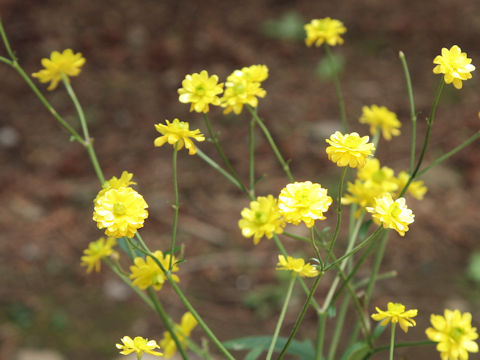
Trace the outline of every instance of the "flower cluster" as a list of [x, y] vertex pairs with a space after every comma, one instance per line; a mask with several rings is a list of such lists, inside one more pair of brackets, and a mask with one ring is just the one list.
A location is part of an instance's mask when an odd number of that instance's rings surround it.
[[106, 241], [105, 238], [102, 237], [96, 241], [90, 243], [87, 249], [84, 250], [84, 254], [81, 258], [81, 266], [87, 266], [87, 273], [90, 273], [94, 268], [96, 272], [99, 272], [101, 268], [101, 260], [108, 256], [115, 255], [119, 255], [112, 249], [116, 244], [116, 238], [108, 237]]
[[[176, 335], [180, 343], [180, 344], [184, 345], [187, 339], [190, 335], [193, 330], [196, 326], [198, 322], [190, 312], [186, 312], [182, 317], [180, 324], [174, 324], [173, 328]], [[164, 349], [166, 359], [172, 357], [175, 353], [177, 349], [177, 346], [172, 337], [170, 333], [167, 331], [163, 333], [163, 337], [160, 342], [160, 346]]]
[[122, 344], [116, 344], [117, 349], [121, 350], [120, 354], [124, 355], [128, 355], [134, 352], [136, 353], [138, 359], [142, 359], [141, 358], [145, 352], [146, 353], [155, 356], [163, 356], [163, 353], [154, 350], [160, 348], [160, 347], [155, 340], [149, 340], [145, 338], [137, 336], [133, 339], [128, 336], [124, 336], [121, 340]]
[[318, 47], [325, 43], [331, 46], [339, 45], [343, 44], [344, 41], [341, 35], [345, 33], [347, 29], [341, 21], [336, 19], [332, 19], [329, 17], [319, 19], [314, 19], [309, 23], [304, 26], [306, 33], [305, 43], [309, 47], [315, 44], [316, 47]]
[[450, 49], [442, 48], [441, 55], [436, 56], [432, 63], [437, 64], [432, 71], [436, 74], [444, 74], [444, 80], [446, 84], [452, 83], [456, 89], [461, 89], [463, 85], [462, 81], [472, 78], [471, 72], [475, 70], [475, 66], [471, 64], [472, 60], [468, 58], [466, 53], [462, 52], [459, 46], [453, 45]]
[[406, 333], [408, 332], [408, 328], [416, 325], [416, 322], [412, 318], [416, 317], [418, 313], [418, 309], [405, 310], [405, 306], [399, 303], [395, 303], [389, 302], [386, 311], [380, 310], [377, 306], [376, 309], [377, 313], [370, 316], [376, 321], [381, 321], [381, 325], [383, 326], [387, 325], [390, 321], [394, 324], [399, 323], [402, 330]]
[[[129, 277], [133, 280], [132, 284], [143, 290], [144, 290], [151, 286], [156, 290], [161, 290], [165, 281], [167, 280], [164, 272], [154, 259], [150, 256], [146, 256], [146, 258], [138, 257], [134, 258], [134, 265], [130, 266], [131, 273]], [[170, 259], [172, 255], [168, 254], [164, 255], [162, 251], [155, 251], [153, 254], [156, 259], [161, 263], [164, 269], [168, 270], [171, 262], [172, 265], [170, 277], [176, 282], [180, 282], [178, 276], [172, 273], [178, 271], [179, 269], [174, 256]]]
[[330, 146], [326, 147], [326, 152], [330, 160], [339, 166], [342, 167], [348, 166], [354, 168], [360, 168], [364, 166], [367, 159], [375, 151], [375, 147], [373, 143], [369, 143], [369, 136], [360, 137], [358, 133], [354, 132], [349, 134], [343, 135], [341, 132], [337, 131], [326, 141]]
[[195, 139], [197, 141], [204, 141], [205, 139], [204, 135], [200, 133], [200, 129], [193, 130], [189, 130], [189, 123], [178, 120], [180, 119], [175, 118], [172, 123], [166, 120], [166, 125], [162, 124], [156, 124], [154, 128], [163, 136], [157, 137], [154, 141], [154, 147], [160, 147], [167, 143], [174, 145], [178, 151], [184, 147], [188, 150], [190, 155], [194, 155], [197, 151], [196, 147], [191, 138]]
[[300, 258], [294, 258], [289, 256], [285, 257], [284, 255], [278, 255], [278, 262], [275, 270], [283, 270], [292, 271], [297, 274], [298, 274], [302, 277], [315, 277], [319, 275], [318, 270], [312, 265], [308, 263], [305, 263], [304, 259]]
[[366, 210], [372, 214], [372, 217], [376, 224], [381, 225], [385, 228], [390, 228], [396, 230], [402, 237], [409, 229], [408, 225], [414, 222], [414, 217], [412, 210], [408, 209], [404, 198], [400, 198], [394, 201], [390, 193], [385, 193], [382, 197], [375, 198], [375, 203], [374, 207], [367, 207]]
[[366, 106], [362, 107], [362, 114], [358, 121], [361, 123], [370, 125], [370, 131], [371, 135], [376, 135], [378, 129], [380, 129], [384, 138], [387, 140], [391, 140], [392, 136], [396, 136], [400, 135], [400, 130], [401, 124], [397, 117], [397, 115], [389, 110], [384, 106], [371, 105], [370, 107]]

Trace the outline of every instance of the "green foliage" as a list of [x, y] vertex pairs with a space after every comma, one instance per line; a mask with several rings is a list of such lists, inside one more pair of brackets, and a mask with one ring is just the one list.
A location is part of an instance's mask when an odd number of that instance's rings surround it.
[[338, 54], [332, 54], [332, 64], [327, 56], [319, 61], [315, 70], [315, 74], [320, 81], [324, 82], [333, 80], [336, 74], [339, 74], [344, 71], [345, 65], [345, 59], [342, 55]]
[[480, 251], [476, 251], [478, 252], [475, 252], [470, 256], [466, 272], [468, 277], [472, 280], [478, 284], [480, 284]]
[[369, 354], [370, 350], [368, 344], [364, 342], [357, 342], [348, 348], [341, 358], [341, 360], [362, 360]]
[[277, 19], [272, 19], [265, 21], [262, 25], [262, 33], [268, 37], [281, 40], [294, 41], [302, 41], [305, 37], [304, 23], [305, 23], [304, 19], [296, 12], [286, 12], [284, 15]]

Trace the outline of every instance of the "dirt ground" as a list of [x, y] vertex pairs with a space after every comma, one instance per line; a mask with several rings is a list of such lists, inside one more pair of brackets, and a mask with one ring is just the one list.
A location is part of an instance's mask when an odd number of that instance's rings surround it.
[[[259, 111], [291, 164], [295, 179], [316, 181], [334, 189], [340, 171], [326, 159], [324, 141], [340, 124], [333, 82], [315, 75], [318, 62], [325, 58], [322, 49], [305, 48], [297, 25], [326, 16], [341, 19], [348, 29], [344, 45], [333, 50], [345, 62], [341, 77], [350, 128], [366, 134], [369, 128], [358, 123], [362, 105], [381, 104], [396, 112], [402, 122], [402, 137], [380, 142], [378, 156], [382, 162], [398, 171], [408, 169], [410, 124], [408, 99], [398, 51], [403, 50], [409, 63], [419, 119], [418, 138], [422, 139], [438, 76], [432, 73], [432, 60], [442, 48], [458, 44], [480, 67], [480, 2], [469, 0], [414, 1], [344, 0], [337, 2], [299, 0], [191, 1], [116, 0], [86, 1], [0, 0], [0, 14], [14, 51], [28, 74], [40, 69], [40, 60], [52, 51], [70, 48], [83, 53], [87, 61], [80, 76], [71, 81], [85, 110], [100, 162], [107, 177], [119, 176], [124, 169], [134, 173], [138, 189], [149, 203], [149, 218], [141, 232], [152, 248], [167, 249], [170, 239], [172, 189], [171, 148], [153, 148], [154, 124], [178, 117], [205, 131], [201, 116], [188, 112], [189, 106], [179, 103], [177, 91], [185, 75], [205, 69], [224, 80], [233, 70], [254, 64], [267, 64], [271, 73], [264, 85], [268, 95], [260, 101]], [[87, 244], [102, 235], [91, 220], [92, 200], [100, 188], [83, 147], [72, 142], [14, 70], [0, 63], [0, 95], [0, 197], [0, 360], [13, 359], [19, 348], [53, 349], [69, 359], [111, 359], [117, 356], [113, 344], [126, 334], [160, 338], [163, 328], [159, 320], [105, 267], [100, 274], [87, 275], [78, 260]], [[222, 340], [245, 336], [272, 333], [281, 302], [285, 280], [272, 272], [278, 252], [272, 241], [263, 240], [255, 249], [250, 240], [242, 239], [237, 223], [241, 209], [249, 204], [246, 198], [215, 171], [185, 152], [179, 155], [181, 204], [178, 241], [184, 245], [186, 260], [181, 269], [181, 285], [197, 309]], [[418, 325], [400, 340], [423, 339], [430, 313], [440, 313], [446, 306], [472, 312], [477, 328], [480, 323], [480, 288], [465, 275], [471, 253], [479, 250], [480, 142], [473, 144], [422, 178], [430, 189], [424, 201], [410, 200], [417, 219], [405, 237], [391, 236], [381, 271], [398, 270], [398, 277], [378, 284], [372, 305], [384, 306], [389, 301], [398, 301], [420, 310]], [[478, 69], [460, 91], [447, 86], [440, 102], [426, 163], [456, 146], [479, 129]], [[217, 108], [210, 116], [228, 155], [245, 182], [248, 178], [247, 142], [249, 115], [224, 117]], [[263, 137], [258, 133], [256, 172], [267, 175], [258, 185], [258, 194], [277, 194], [287, 181]], [[74, 108], [62, 88], [47, 93], [45, 85], [39, 85], [58, 112], [78, 128]], [[178, 320], [186, 309], [167, 286], [160, 295], [165, 308]], [[297, 290], [282, 333], [288, 334], [304, 296]], [[439, 358], [433, 349], [411, 349], [397, 352], [407, 358]], [[311, 313], [297, 339], [312, 338], [316, 327]], [[310, 254], [309, 248], [286, 239], [288, 250]], [[212, 145], [204, 142], [200, 147], [213, 158], [218, 159]], [[316, 298], [322, 299], [328, 289], [328, 278], [320, 286]], [[198, 340], [205, 336], [197, 329], [193, 337]], [[332, 226], [333, 212], [326, 224]], [[7, 56], [2, 46], [0, 55]]]

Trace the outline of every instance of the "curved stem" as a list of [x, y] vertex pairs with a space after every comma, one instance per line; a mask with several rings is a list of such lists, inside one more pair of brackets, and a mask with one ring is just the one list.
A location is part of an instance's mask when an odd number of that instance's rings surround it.
[[329, 46], [326, 43], [324, 46], [329, 62], [330, 66], [332, 70], [335, 87], [336, 94], [339, 106], [340, 114], [341, 121], [344, 134], [347, 130], [347, 123], [345, 107], [344, 101], [338, 76], [338, 74], [335, 67], [335, 63]]

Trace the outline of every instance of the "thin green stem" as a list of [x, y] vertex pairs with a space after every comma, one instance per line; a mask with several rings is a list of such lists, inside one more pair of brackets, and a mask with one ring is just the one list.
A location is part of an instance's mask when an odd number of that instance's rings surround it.
[[[429, 340], [425, 340], [423, 341], [419, 341], [405, 342], [394, 344], [394, 348], [411, 347], [421, 346], [428, 345], [434, 345], [437, 343]], [[367, 358], [367, 359], [371, 357], [371, 355], [375, 354], [375, 353], [383, 351], [388, 350], [390, 349], [390, 345], [387, 345], [383, 346], [377, 347], [373, 349], [372, 350]]]
[[380, 240], [376, 253], [373, 266], [371, 271], [369, 280], [366, 291], [364, 305], [366, 309], [370, 302], [372, 294], [373, 288], [375, 284], [382, 260], [385, 252], [386, 246], [388, 240], [389, 230], [386, 230]]
[[174, 201], [175, 201], [173, 206], [174, 210], [174, 216], [173, 220], [172, 229], [170, 249], [170, 256], [168, 270], [171, 271], [173, 264], [173, 260], [175, 249], [175, 244], [176, 240], [178, 219], [179, 209], [180, 204], [179, 203], [178, 180], [177, 177], [177, 153], [178, 155], [177, 145], [175, 145], [172, 158], [173, 181], [174, 189]]
[[317, 258], [320, 263], [322, 270], [323, 268], [323, 263], [322, 258], [315, 240], [315, 234], [314, 227], [310, 227], [311, 243], [314, 250], [315, 254]]
[[323, 349], [325, 337], [325, 332], [327, 316], [327, 313], [323, 313], [319, 315], [318, 322], [317, 335], [315, 353], [315, 360], [322, 360], [323, 358]]
[[343, 300], [339, 310], [334, 332], [330, 345], [327, 360], [334, 360], [335, 358], [336, 351], [340, 338], [343, 328], [343, 324], [347, 313], [348, 307], [350, 301], [350, 297], [346, 296], [343, 299]]
[[345, 107], [343, 96], [341, 89], [340, 83], [334, 60], [329, 46], [326, 44], [324, 45], [328, 60], [332, 71], [336, 94], [339, 106], [340, 116], [344, 134], [347, 130], [347, 123]]
[[278, 337], [281, 327], [283, 323], [288, 305], [289, 304], [296, 278], [296, 274], [293, 273], [289, 284], [287, 290], [282, 308], [275, 329], [270, 346], [267, 353], [266, 360], [270, 360], [272, 356]]
[[1, 18], [0, 21], [0, 34], [3, 42], [8, 54], [13, 62], [17, 62], [17, 59], [14, 53], [11, 48], [2, 23]]
[[288, 178], [290, 182], [295, 182], [292, 175], [288, 163], [284, 159], [280, 152], [271, 135], [268, 129], [260, 118], [257, 113], [257, 109], [247, 105], [246, 107], [250, 112], [252, 116], [260, 127], [263, 132], [276, 156]]
[[10, 60], [2, 56], [0, 56], [0, 61], [5, 63], [11, 66], [13, 66], [13, 62]]
[[335, 231], [327, 252], [326, 260], [329, 261], [328, 260], [332, 254], [333, 250], [333, 248], [338, 237], [341, 223], [342, 215], [342, 210], [341, 199], [343, 195], [343, 188], [346, 175], [346, 174], [348, 167], [344, 167], [340, 180], [337, 199], [337, 221]]
[[253, 117], [250, 122], [249, 131], [249, 183], [250, 193], [254, 198], [255, 196], [255, 120]]
[[416, 142], [416, 128], [417, 116], [416, 116], [412, 85], [411, 83], [411, 79], [406, 59], [404, 54], [401, 50], [399, 53], [399, 57], [401, 61], [405, 76], [410, 107], [410, 111], [412, 126], [411, 142], [410, 165], [410, 169], [409, 173], [412, 174], [414, 169], [415, 160]]
[[390, 345], [389, 360], [393, 360], [394, 348], [395, 348], [394, 343], [395, 345], [395, 335], [396, 323], [393, 323], [392, 321], [391, 328], [391, 334]]
[[293, 239], [298, 240], [309, 243], [311, 243], [311, 239], [308, 238], [303, 236], [298, 235], [288, 232], [285, 231], [281, 234], [287, 236]]

